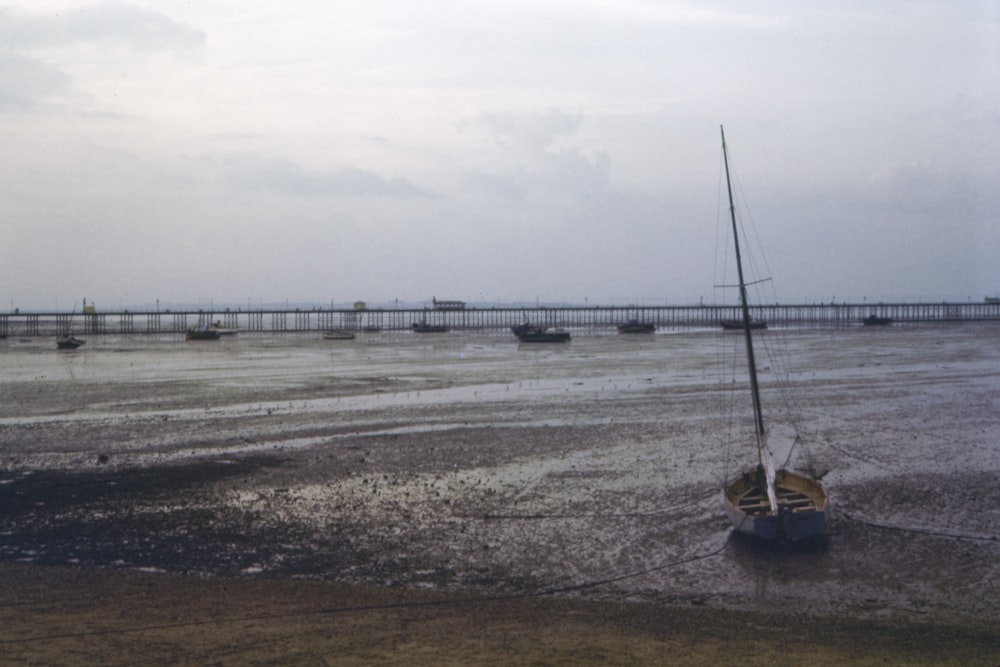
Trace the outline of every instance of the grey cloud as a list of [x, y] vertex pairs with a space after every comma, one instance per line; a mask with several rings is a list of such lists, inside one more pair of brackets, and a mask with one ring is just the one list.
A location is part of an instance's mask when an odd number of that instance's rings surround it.
[[951, 220], [963, 216], [975, 217], [976, 212], [983, 213], [987, 204], [991, 206], [996, 203], [994, 181], [996, 174], [987, 170], [970, 172], [955, 171], [936, 166], [928, 161], [911, 161], [893, 164], [873, 175], [869, 180], [867, 194], [870, 198], [883, 204], [911, 212], [916, 211], [924, 215], [935, 215]]
[[120, 2], [104, 2], [74, 5], [72, 9], [61, 12], [41, 13], [23, 13], [7, 10], [0, 26], [0, 41], [11, 47], [21, 49], [71, 43], [111, 42], [142, 50], [198, 47], [204, 43], [204, 33], [174, 20], [167, 15]]
[[529, 163], [523, 163], [514, 169], [489, 172], [469, 172], [463, 177], [467, 187], [485, 194], [509, 200], [538, 200], [558, 198], [567, 198], [578, 201], [590, 201], [609, 192], [610, 159], [606, 153], [601, 152], [591, 159], [574, 151], [546, 152]]
[[537, 199], [568, 196], [572, 199], [589, 199], [609, 190], [610, 157], [603, 150], [590, 158], [574, 148], [554, 148], [556, 140], [575, 135], [583, 121], [583, 116], [551, 110], [535, 113], [485, 113], [462, 122], [460, 128], [483, 128], [504, 153], [509, 153], [517, 163], [517, 167], [486, 173], [481, 171], [467, 174], [465, 180], [468, 187], [510, 200]]
[[0, 54], [0, 109], [32, 107], [38, 100], [52, 95], [67, 92], [71, 87], [71, 79], [60, 70], [30, 57], [13, 53]]
[[229, 159], [224, 166], [228, 180], [238, 187], [251, 190], [265, 189], [295, 196], [369, 196], [398, 198], [433, 197], [433, 193], [403, 178], [386, 178], [372, 172], [350, 167], [343, 167], [328, 171], [308, 172], [292, 162], [281, 160], [243, 160]]
[[532, 147], [541, 150], [548, 146], [559, 136], [575, 134], [583, 120], [582, 116], [551, 109], [545, 112], [531, 113], [485, 113], [465, 120], [459, 123], [459, 128], [481, 128], [486, 130], [499, 145], [506, 146], [512, 145]]

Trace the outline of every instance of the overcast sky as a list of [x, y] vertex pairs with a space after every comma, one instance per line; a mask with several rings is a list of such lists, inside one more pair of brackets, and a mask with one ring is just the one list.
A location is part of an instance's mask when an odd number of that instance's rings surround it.
[[69, 310], [85, 298], [103, 308], [155, 303], [386, 302], [442, 298], [501, 303], [517, 301], [669, 304], [716, 300], [721, 164], [719, 126], [724, 124], [732, 162], [762, 244], [777, 298], [783, 302], [980, 300], [1000, 294], [1000, 5], [992, 1], [685, 2], [668, 0], [373, 0], [345, 2], [237, 0], [67, 2], [18, 0], [0, 5], [0, 308]]

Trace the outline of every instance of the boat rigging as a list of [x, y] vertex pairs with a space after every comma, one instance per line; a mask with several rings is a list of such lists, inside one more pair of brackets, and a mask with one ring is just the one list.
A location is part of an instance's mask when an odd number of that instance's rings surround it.
[[726, 512], [738, 532], [777, 542], [794, 542], [825, 534], [828, 522], [829, 500], [827, 492], [819, 481], [811, 476], [783, 468], [776, 470], [768, 449], [755, 355], [753, 331], [762, 328], [751, 317], [741, 254], [724, 129], [720, 127], [727, 190], [739, 287], [741, 320], [750, 383], [758, 464], [755, 469], [743, 473], [726, 483], [723, 495]]

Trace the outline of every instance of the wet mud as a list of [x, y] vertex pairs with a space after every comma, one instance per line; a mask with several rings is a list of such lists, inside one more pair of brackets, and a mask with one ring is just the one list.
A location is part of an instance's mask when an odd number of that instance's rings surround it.
[[[240, 335], [219, 343], [194, 343], [171, 338], [95, 337], [77, 352], [60, 353], [39, 341], [7, 341], [0, 352], [0, 559], [10, 562], [270, 579], [301, 578], [384, 587], [497, 595], [543, 595], [626, 602], [975, 627], [996, 638], [1000, 618], [1000, 326], [978, 325], [766, 332], [762, 338], [779, 356], [761, 363], [773, 448], [781, 460], [793, 436], [782, 421], [785, 402], [803, 439], [792, 452], [792, 466], [823, 472], [835, 506], [829, 536], [809, 544], [780, 548], [733, 536], [720, 505], [723, 478], [755, 462], [746, 416], [750, 401], [721, 377], [743, 381], [738, 363], [725, 361], [739, 340], [706, 330], [635, 337], [577, 335], [569, 345], [525, 349], [504, 334], [380, 334], [333, 342], [306, 335]], [[775, 389], [781, 360], [788, 388], [783, 396]]]

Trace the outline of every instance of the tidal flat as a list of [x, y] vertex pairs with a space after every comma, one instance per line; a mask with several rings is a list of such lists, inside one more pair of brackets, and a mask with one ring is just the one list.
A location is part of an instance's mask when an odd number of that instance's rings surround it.
[[778, 548], [734, 537], [721, 509], [722, 480], [755, 462], [739, 336], [704, 330], [625, 336], [577, 332], [569, 345], [520, 345], [507, 333], [361, 334], [353, 341], [325, 341], [315, 334], [247, 334], [202, 343], [171, 336], [92, 336], [80, 350], [59, 353], [50, 339], [13, 339], [0, 343], [0, 641], [14, 662], [123, 663], [140, 654], [155, 662], [362, 664], [520, 663], [581, 664], [707, 664], [740, 654], [742, 664], [763, 664], [785, 655], [821, 664], [998, 664], [1000, 633], [1000, 325], [983, 323], [879, 328], [776, 330], [759, 335], [764, 404], [776, 457], [798, 467], [821, 473], [834, 501], [830, 535], [818, 543]]

